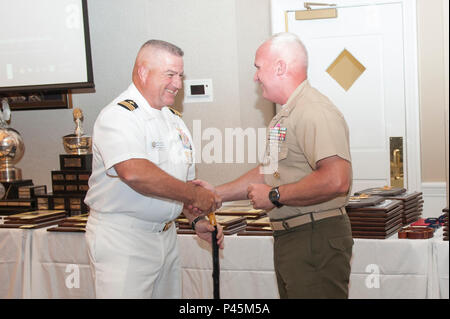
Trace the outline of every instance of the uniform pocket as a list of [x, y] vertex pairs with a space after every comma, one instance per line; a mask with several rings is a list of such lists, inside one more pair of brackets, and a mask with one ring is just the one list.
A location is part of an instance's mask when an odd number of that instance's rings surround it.
[[329, 241], [330, 246], [335, 249], [341, 251], [345, 251], [353, 246], [354, 242], [352, 237], [350, 236], [344, 236], [342, 237], [330, 238]]
[[280, 161], [287, 158], [289, 149], [286, 143], [282, 143], [279, 148], [278, 157], [278, 161]]

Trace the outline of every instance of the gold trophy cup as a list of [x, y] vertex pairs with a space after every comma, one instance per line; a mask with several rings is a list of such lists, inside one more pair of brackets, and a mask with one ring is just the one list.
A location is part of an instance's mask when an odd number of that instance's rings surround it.
[[82, 127], [83, 115], [82, 110], [78, 108], [73, 110], [73, 118], [76, 125], [74, 134], [65, 135], [63, 138], [63, 145], [65, 150], [67, 154], [75, 154], [79, 155], [86, 154], [91, 154], [92, 150], [92, 139], [89, 135], [84, 135]]

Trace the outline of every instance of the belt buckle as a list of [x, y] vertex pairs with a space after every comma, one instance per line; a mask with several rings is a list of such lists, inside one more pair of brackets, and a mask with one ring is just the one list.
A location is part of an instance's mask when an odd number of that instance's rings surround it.
[[162, 231], [163, 232], [167, 231], [171, 226], [173, 222], [174, 221], [169, 221], [171, 222], [167, 222], [164, 227]]
[[284, 220], [282, 222], [282, 226], [283, 226], [285, 230], [289, 230], [290, 228], [290, 227], [287, 222], [288, 221]]

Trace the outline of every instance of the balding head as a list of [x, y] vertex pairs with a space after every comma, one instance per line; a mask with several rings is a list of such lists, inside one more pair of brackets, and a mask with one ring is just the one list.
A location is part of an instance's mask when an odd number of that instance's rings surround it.
[[139, 66], [145, 66], [151, 69], [159, 63], [162, 56], [164, 56], [168, 53], [175, 56], [182, 57], [184, 56], [184, 52], [178, 47], [168, 42], [160, 40], [149, 40], [142, 45], [137, 55], [134, 68], [133, 73], [136, 72]]
[[275, 55], [289, 63], [296, 72], [306, 72], [308, 65], [308, 58], [307, 51], [304, 45], [300, 40], [295, 34], [286, 32], [282, 32], [274, 35], [267, 41], [270, 47], [271, 52]]
[[138, 52], [132, 74], [133, 82], [139, 91], [152, 107], [160, 109], [164, 106], [173, 104], [176, 95], [178, 91], [182, 86], [183, 68], [183, 51], [173, 44], [159, 40], [150, 40], [145, 43]]
[[254, 80], [260, 82], [263, 88], [263, 96], [271, 101], [280, 104], [284, 104], [296, 88], [307, 78], [308, 58], [306, 48], [296, 35], [291, 33], [280, 33], [273, 36], [266, 41], [258, 48], [255, 58], [255, 65], [257, 69]]

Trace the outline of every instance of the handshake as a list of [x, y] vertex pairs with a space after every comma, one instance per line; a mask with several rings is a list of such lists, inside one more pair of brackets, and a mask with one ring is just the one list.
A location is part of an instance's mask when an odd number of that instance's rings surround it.
[[193, 194], [192, 199], [189, 203], [185, 203], [185, 207], [192, 213], [199, 215], [206, 215], [220, 208], [222, 204], [222, 198], [218, 195], [213, 186], [206, 182], [201, 180], [195, 180], [188, 183], [192, 186]]

